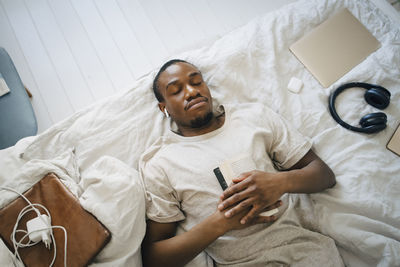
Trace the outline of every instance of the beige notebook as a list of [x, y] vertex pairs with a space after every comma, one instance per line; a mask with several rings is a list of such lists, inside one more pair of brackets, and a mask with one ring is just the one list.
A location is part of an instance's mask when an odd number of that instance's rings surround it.
[[292, 52], [324, 87], [328, 87], [361, 62], [369, 55], [380, 47], [379, 41], [353, 16], [349, 10], [344, 9], [333, 16], [318, 26], [299, 40], [289, 47]]
[[389, 141], [387, 145], [387, 149], [388, 149], [399, 156], [400, 156], [400, 124], [399, 124], [396, 130], [393, 135]]

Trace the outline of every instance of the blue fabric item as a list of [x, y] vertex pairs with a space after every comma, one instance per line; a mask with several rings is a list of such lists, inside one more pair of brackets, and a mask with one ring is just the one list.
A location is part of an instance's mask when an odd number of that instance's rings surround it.
[[37, 131], [37, 121], [30, 101], [19, 75], [10, 57], [4, 48], [0, 47], [0, 72], [10, 90], [10, 92], [0, 97], [0, 150], [14, 145], [19, 140], [24, 137], [36, 135]]

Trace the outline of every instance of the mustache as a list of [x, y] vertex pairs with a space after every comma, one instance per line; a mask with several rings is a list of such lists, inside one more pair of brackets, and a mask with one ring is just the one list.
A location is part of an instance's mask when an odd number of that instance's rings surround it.
[[184, 109], [187, 110], [192, 106], [200, 102], [206, 102], [210, 101], [207, 99], [209, 98], [199, 95], [198, 96], [189, 98], [187, 104], [186, 104]]

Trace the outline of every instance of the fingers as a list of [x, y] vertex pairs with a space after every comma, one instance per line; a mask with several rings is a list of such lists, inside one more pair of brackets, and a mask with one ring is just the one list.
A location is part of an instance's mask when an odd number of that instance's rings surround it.
[[224, 216], [228, 218], [232, 217], [237, 214], [247, 209], [252, 205], [250, 204], [254, 201], [251, 199], [246, 199], [242, 201], [237, 205], [231, 209], [225, 212]]
[[218, 209], [221, 211], [222, 211], [227, 208], [235, 205], [235, 206], [231, 211], [233, 210], [233, 214], [232, 212], [226, 217], [229, 217], [235, 214], [237, 214], [237, 210], [241, 211], [242, 210], [246, 207], [247, 207], [248, 200], [244, 201], [246, 198], [246, 194], [247, 194], [246, 190], [241, 192], [240, 192], [233, 195], [223, 201], [218, 205]]
[[[247, 188], [250, 183], [250, 180], [244, 179], [244, 180], [227, 188], [222, 194], [220, 198], [222, 199], [220, 200], [225, 200], [230, 197], [236, 193], [240, 192]], [[224, 203], [224, 206], [226, 207], [230, 206]]]
[[[245, 224], [249, 222], [251, 222], [258, 217], [262, 217], [261, 221], [264, 222], [268, 222], [273, 221], [276, 219], [275, 216], [260, 216], [258, 215], [262, 212], [271, 210], [279, 207], [282, 205], [282, 201], [280, 200], [277, 201], [277, 202], [264, 209], [262, 209], [259, 207], [254, 207], [240, 220], [241, 224]], [[248, 205], [251, 205], [250, 200], [249, 203], [246, 203], [246, 207]]]
[[278, 208], [281, 206], [282, 206], [283, 202], [280, 200], [278, 200], [278, 201], [264, 209], [263, 211], [268, 211], [273, 209]]
[[277, 219], [278, 218], [274, 215], [270, 216], [259, 216], [255, 218], [252, 222], [252, 224], [253, 224], [270, 223], [276, 221]]
[[240, 223], [243, 224], [245, 224], [252, 221], [260, 212], [261, 210], [258, 208], [254, 207], [241, 219]]
[[233, 178], [232, 180], [234, 183], [238, 183], [242, 181], [252, 174], [251, 172], [247, 172], [240, 174], [239, 177]]

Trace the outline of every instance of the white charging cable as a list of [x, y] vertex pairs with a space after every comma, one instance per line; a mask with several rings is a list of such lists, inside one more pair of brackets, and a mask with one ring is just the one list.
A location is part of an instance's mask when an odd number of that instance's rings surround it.
[[[11, 188], [5, 187], [0, 187], [0, 189], [11, 191], [21, 196], [28, 204], [28, 206], [24, 207], [20, 212], [18, 216], [12, 232], [10, 238], [13, 244], [14, 250], [14, 265], [16, 265], [16, 259], [22, 264], [22, 260], [18, 252], [18, 249], [32, 246], [37, 244], [42, 240], [45, 244], [46, 248], [50, 249], [51, 241], [54, 245], [54, 255], [50, 267], [54, 264], [56, 257], [56, 244], [52, 229], [60, 229], [64, 231], [64, 267], [68, 266], [66, 265], [67, 254], [67, 233], [66, 229], [62, 226], [51, 226], [51, 216], [47, 208], [42, 205], [37, 203], [33, 204], [22, 194]], [[20, 221], [26, 213], [34, 211], [37, 215], [37, 217], [27, 222], [27, 230], [17, 229]], [[16, 235], [17, 233], [22, 233], [25, 235], [17, 242]], [[42, 215], [37, 207], [41, 208], [47, 213]], [[22, 242], [25, 238], [29, 237], [29, 241], [25, 243]]]

